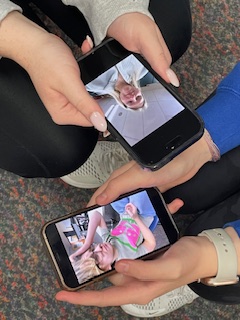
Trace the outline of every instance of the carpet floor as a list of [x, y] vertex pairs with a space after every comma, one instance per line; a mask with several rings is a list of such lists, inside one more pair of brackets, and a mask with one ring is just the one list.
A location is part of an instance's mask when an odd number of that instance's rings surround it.
[[[0, 320], [70, 320], [85, 319], [112, 320], [121, 319], [125, 320], [134, 318], [126, 314], [118, 307], [99, 308], [95, 307], [80, 307], [64, 303], [57, 302], [54, 298], [55, 294], [59, 289], [55, 276], [48, 259], [43, 250], [40, 238], [40, 230], [44, 222], [54, 218], [76, 210], [85, 206], [92, 193], [92, 190], [77, 189], [66, 184], [59, 179], [25, 179], [0, 169], [0, 244], [1, 248], [0, 263]], [[233, 67], [240, 58], [240, 37], [239, 33], [240, 15], [240, 5], [239, 0], [191, 0], [193, 20], [193, 32], [191, 45], [186, 53], [173, 67], [180, 78], [181, 83], [180, 94], [193, 108], [197, 107], [215, 88], [219, 82]], [[240, 319], [240, 306], [221, 305], [198, 298], [191, 304], [183, 307], [170, 314], [161, 317], [162, 320], [173, 319], [195, 320]], [[109, 284], [104, 281], [98, 283], [96, 287], [101, 288]]]

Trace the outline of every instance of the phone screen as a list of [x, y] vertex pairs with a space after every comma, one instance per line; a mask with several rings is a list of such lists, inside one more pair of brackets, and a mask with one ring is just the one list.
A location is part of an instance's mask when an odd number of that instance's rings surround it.
[[46, 229], [47, 237], [56, 259], [59, 260], [58, 267], [61, 271], [61, 274], [67, 287], [72, 287], [73, 282], [75, 287], [80, 286], [105, 273], [113, 270], [115, 262], [124, 258], [131, 259], [135, 259], [148, 256], [162, 248], [165, 248], [177, 240], [178, 235], [176, 227], [168, 213], [158, 193], [155, 189], [149, 189], [148, 191], [144, 190], [127, 196], [115, 201], [108, 205], [85, 211], [54, 223], [50, 223]]
[[148, 70], [132, 53], [120, 62], [108, 70], [86, 85], [87, 90], [97, 99], [99, 104], [103, 110], [107, 119], [111, 124], [126, 141], [131, 147], [138, 143], [167, 122], [179, 113], [184, 110], [183, 106]]

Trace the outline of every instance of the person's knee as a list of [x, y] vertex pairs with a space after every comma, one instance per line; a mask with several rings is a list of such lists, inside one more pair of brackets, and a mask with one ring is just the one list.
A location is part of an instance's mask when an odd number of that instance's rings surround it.
[[72, 127], [71, 126], [67, 127], [59, 126], [56, 130], [42, 131], [41, 136], [37, 135], [32, 135], [31, 139], [27, 138], [18, 140], [2, 133], [0, 139], [0, 147], [2, 151], [0, 158], [0, 167], [5, 170], [12, 172], [20, 176], [30, 178], [42, 177], [47, 178], [56, 178], [70, 173], [74, 171], [84, 163], [90, 155], [94, 148], [98, 137], [98, 132], [94, 129], [90, 128]]
[[154, 18], [156, 23], [161, 31], [164, 38], [171, 54], [173, 63], [179, 59], [184, 53], [187, 49], [190, 43], [192, 34], [192, 23], [191, 10], [189, 0], [178, 0], [177, 2], [174, 0], [150, 0], [149, 10]]
[[90, 128], [73, 128], [77, 130], [76, 134], [72, 133], [55, 141], [55, 144], [51, 146], [48, 150], [44, 159], [43, 164], [46, 159], [46, 166], [47, 170], [49, 177], [60, 177], [70, 173], [74, 171], [80, 167], [88, 158], [92, 152], [96, 144], [98, 136], [98, 132], [94, 129]]

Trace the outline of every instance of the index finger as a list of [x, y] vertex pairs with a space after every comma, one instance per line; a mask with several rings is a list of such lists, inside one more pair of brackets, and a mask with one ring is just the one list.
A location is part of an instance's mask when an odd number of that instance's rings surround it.
[[92, 123], [95, 128], [100, 131], [103, 132], [107, 130], [107, 124], [104, 113], [98, 104], [90, 95], [87, 91], [81, 79], [77, 76], [74, 82], [71, 77], [71, 85], [68, 84], [64, 86], [63, 91], [66, 97], [71, 103], [79, 112], [81, 114], [76, 114], [76, 117], [83, 115], [90, 123]]
[[141, 188], [145, 187], [150, 187], [154, 185], [153, 177], [150, 172], [140, 167], [138, 164], [135, 163], [119, 175], [115, 177], [113, 176], [105, 185], [99, 192], [95, 199], [98, 204], [105, 204], [110, 202], [114, 200], [122, 194]]
[[146, 303], [150, 300], [155, 297], [156, 293], [156, 283], [150, 282], [132, 281], [130, 285], [118, 286], [114, 286], [108, 287], [98, 291], [85, 290], [77, 292], [73, 292], [61, 291], [56, 294], [56, 300], [68, 302], [74, 304], [86, 306], [96, 306], [100, 307], [115, 306], [132, 303]]
[[[102, 195], [107, 188], [108, 188], [108, 184], [109, 184], [111, 180], [116, 179], [133, 166], [135, 165], [135, 161], [130, 161], [130, 162], [121, 167], [113, 172], [107, 181], [101, 186], [97, 189], [91, 198], [88, 204], [88, 207], [97, 203], [102, 205], [106, 204], [112, 200], [116, 199], [119, 195], [126, 192], [125, 189], [126, 187], [125, 185], [125, 188], [121, 188], [120, 191], [117, 187], [114, 191], [113, 189], [113, 194], [110, 195], [105, 198], [105, 197], [106, 196]], [[101, 195], [99, 199], [98, 198], [99, 195]]]

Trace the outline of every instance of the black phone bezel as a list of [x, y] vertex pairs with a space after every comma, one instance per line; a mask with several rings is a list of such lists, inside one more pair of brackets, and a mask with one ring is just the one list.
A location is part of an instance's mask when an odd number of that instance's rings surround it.
[[[57, 229], [56, 223], [76, 215], [99, 207], [95, 205], [91, 207], [82, 209], [50, 221], [43, 225], [41, 232], [41, 237], [45, 248], [55, 271], [59, 283], [62, 288], [70, 291], [74, 291], [84, 287], [96, 281], [98, 281], [115, 272], [115, 270], [111, 270], [93, 278], [81, 284], [79, 284], [68, 256]], [[146, 190], [150, 198], [154, 208], [160, 219], [164, 230], [169, 241], [169, 244], [152, 252], [147, 254], [143, 257], [139, 258], [145, 260], [153, 258], [161, 252], [165, 251], [174, 243], [179, 239], [179, 233], [177, 227], [171, 215], [168, 210], [161, 193], [155, 188], [148, 188], [146, 189], [140, 189], [125, 194], [113, 201], [115, 201], [133, 194]]]

